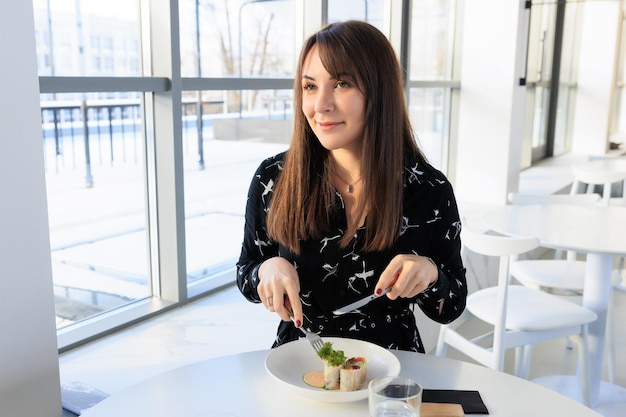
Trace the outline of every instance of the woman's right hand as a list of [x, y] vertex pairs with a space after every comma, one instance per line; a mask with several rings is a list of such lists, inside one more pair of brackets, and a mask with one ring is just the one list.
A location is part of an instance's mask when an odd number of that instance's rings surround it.
[[284, 321], [288, 321], [292, 320], [289, 314], [290, 309], [293, 314], [293, 321], [296, 327], [301, 327], [303, 321], [302, 308], [299, 296], [300, 290], [298, 273], [292, 263], [281, 257], [273, 257], [264, 261], [259, 268], [258, 273], [259, 282], [257, 286], [257, 292], [261, 301], [269, 311], [276, 312]]

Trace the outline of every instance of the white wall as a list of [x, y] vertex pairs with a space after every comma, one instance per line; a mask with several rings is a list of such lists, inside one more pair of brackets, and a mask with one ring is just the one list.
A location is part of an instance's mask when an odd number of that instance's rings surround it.
[[0, 416], [50, 417], [61, 416], [59, 376], [50, 255], [41, 129], [32, 1], [16, 0], [3, 0], [0, 4], [0, 92], [0, 220]]
[[587, 2], [581, 6], [585, 8], [581, 31], [580, 60], [577, 82], [576, 102], [572, 142], [572, 152], [580, 154], [601, 155], [606, 154], [609, 129], [609, 114], [611, 106], [612, 79], [614, 70], [614, 57], [616, 53], [616, 44], [619, 18], [619, 2]]
[[520, 95], [525, 89], [518, 86], [517, 50], [519, 21], [521, 11], [520, 4], [516, 1], [486, 0], [475, 0], [464, 5], [462, 42], [461, 83], [455, 192], [460, 203], [504, 204], [509, 190], [517, 187], [519, 176], [521, 141], [520, 129], [513, 129], [521, 119], [524, 106], [518, 104]]
[[[462, 212], [464, 206], [504, 204], [508, 193], [518, 191], [524, 128], [523, 123], [526, 97], [525, 88], [517, 84], [524, 71], [527, 12], [523, 8], [524, 1], [474, 0], [464, 5], [463, 20], [460, 105], [455, 190]], [[588, 2], [580, 6], [583, 10], [576, 99], [573, 129], [572, 154], [601, 155], [606, 154], [613, 71], [619, 15], [619, 2]]]

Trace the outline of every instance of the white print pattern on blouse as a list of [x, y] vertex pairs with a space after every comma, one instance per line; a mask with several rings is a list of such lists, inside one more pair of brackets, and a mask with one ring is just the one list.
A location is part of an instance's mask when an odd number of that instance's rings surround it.
[[308, 307], [311, 307], [312, 303], [309, 301], [312, 291], [307, 292], [309, 293], [305, 293], [301, 294], [300, 299], [302, 304]]
[[364, 319], [360, 319], [360, 320], [354, 322], [354, 324], [348, 330], [353, 332], [357, 332], [361, 329], [365, 329], [368, 327], [363, 324]]
[[271, 241], [266, 241], [259, 238], [259, 235], [257, 230], [256, 235], [256, 239], [254, 240], [254, 244], [257, 246], [261, 255], [264, 255], [263, 251], [263, 247], [265, 246], [269, 246], [271, 243]]
[[424, 171], [418, 169], [418, 164], [416, 163], [413, 167], [409, 168], [405, 168], [409, 173], [408, 181], [411, 184], [416, 181], [420, 182], [419, 181], [419, 176], [422, 176], [424, 173]]
[[327, 246], [329, 241], [340, 239], [342, 235], [341, 234], [330, 237], [326, 237], [321, 240], [322, 245], [320, 249], [320, 253], [324, 252], [323, 251]]
[[356, 233], [352, 241], [352, 248], [350, 252], [342, 256], [345, 258], [350, 257], [351, 261], [356, 261], [360, 259], [360, 255], [356, 250], [356, 245], [357, 241], [356, 238], [357, 234]]
[[345, 205], [342, 195], [337, 191], [336, 190], [336, 194], [339, 198], [341, 202], [341, 206], [345, 211]]
[[328, 278], [332, 276], [336, 277], [338, 274], [338, 264], [335, 264], [334, 266], [327, 263], [322, 266], [322, 268], [326, 271], [326, 275], [323, 277], [322, 282], [323, 282]]
[[363, 261], [363, 272], [359, 272], [348, 278], [348, 286], [354, 291], [359, 294], [361, 294], [361, 292], [359, 291], [353, 286], [354, 282], [360, 279], [364, 282], [366, 288], [368, 287], [367, 278], [374, 276], [374, 270], [371, 270], [367, 271], [365, 267], [365, 261]]
[[353, 250], [342, 257], [346, 258], [349, 257], [350, 257], [352, 261], [357, 261], [360, 257], [360, 255], [356, 252], [355, 251], [353, 247]]
[[264, 206], [267, 207], [266, 196], [273, 192], [273, 189], [274, 183], [273, 179], [270, 179], [267, 184], [266, 184], [261, 181], [259, 181], [261, 185], [262, 185], [264, 189], [262, 194], [261, 196]]
[[[311, 307], [312, 303], [309, 301], [312, 293], [312, 291], [307, 292], [309, 293], [302, 293], [300, 296], [300, 300], [303, 305], [307, 307]], [[312, 323], [312, 322], [308, 317], [303, 310], [303, 323], [307, 322]], [[307, 327], [306, 330], [313, 332], [315, 330], [313, 330], [309, 327]]]
[[400, 232], [400, 236], [402, 236], [408, 229], [413, 228], [417, 228], [421, 227], [417, 224], [411, 225], [409, 222], [409, 218], [405, 216], [403, 216], [402, 219], [402, 224]]
[[431, 219], [426, 221], [426, 223], [430, 223], [437, 222], [435, 221], [441, 220], [441, 216], [439, 216], [439, 209], [434, 209], [433, 212], [434, 217]]
[[[279, 168], [279, 170], [283, 171], [283, 167], [284, 165], [283, 160], [276, 160], [276, 162], [267, 166], [266, 169], [270, 169], [275, 166]], [[272, 158], [267, 158], [270, 159]]]
[[445, 238], [449, 240], [456, 240], [459, 235], [460, 234], [462, 225], [461, 226], [461, 221], [456, 221], [452, 223], [452, 225], [454, 232], [454, 236], [450, 237], [450, 230], [447, 231], [446, 234]]
[[248, 278], [245, 278], [243, 282], [242, 286], [245, 290], [250, 284]]

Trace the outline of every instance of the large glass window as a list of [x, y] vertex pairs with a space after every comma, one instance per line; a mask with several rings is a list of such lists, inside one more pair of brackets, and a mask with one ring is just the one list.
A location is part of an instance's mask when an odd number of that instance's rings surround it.
[[[41, 94], [41, 106], [53, 274], [57, 323], [59, 329], [152, 295], [147, 230], [145, 143], [142, 131], [142, 116], [139, 93], [131, 91]], [[139, 38], [138, 1], [93, 2], [89, 1], [36, 0], [34, 4], [40, 76], [116, 76], [137, 75], [139, 70]]]
[[553, 67], [555, 40], [557, 7], [555, 3], [535, 6], [531, 11], [529, 35], [526, 80], [528, 96], [527, 102], [532, 104], [531, 110], [528, 114], [525, 137], [529, 138], [533, 156], [532, 160], [544, 158], [548, 151], [549, 113], [551, 102], [551, 91], [553, 80]]
[[379, 29], [384, 32], [385, 0], [328, 0], [328, 22], [342, 21], [354, 19], [367, 21]]
[[621, 17], [619, 25], [618, 52], [615, 71], [616, 71], [615, 82], [613, 93], [613, 103], [611, 116], [610, 129], [611, 141], [615, 144], [612, 146], [617, 147], [620, 143], [623, 150], [626, 145], [623, 141], [626, 137], [626, 96], [625, 92], [626, 80], [626, 9], [622, 5], [621, 12]]
[[83, 1], [79, 0], [34, 0], [34, 7], [39, 73], [40, 77], [50, 75], [59, 76], [139, 76], [139, 61], [140, 57], [139, 42], [139, 5], [138, 0]]
[[106, 311], [151, 296], [146, 225], [144, 142], [141, 130], [141, 113], [138, 99], [118, 100], [75, 100], [73, 95], [57, 94], [54, 100], [42, 100], [43, 140], [45, 160], [51, 247], [57, 326], [61, 328]]
[[[204, 104], [201, 119], [202, 129], [198, 129], [198, 119], [194, 109], [190, 115], [184, 115], [183, 147], [184, 155], [187, 278], [191, 296], [200, 293], [204, 290], [233, 280], [232, 272], [241, 248], [247, 192], [255, 170], [263, 159], [287, 149], [291, 134], [292, 123], [291, 90], [241, 90], [243, 97], [254, 98], [255, 105], [240, 118], [237, 108], [230, 112], [222, 103]], [[226, 96], [229, 91], [209, 92], [204, 91], [203, 96], [215, 95]], [[202, 132], [199, 140], [198, 132]]]
[[570, 1], [564, 11], [563, 34], [560, 62], [558, 95], [555, 114], [554, 129], [554, 140], [552, 152], [554, 156], [562, 155], [571, 149], [572, 135], [573, 115], [576, 92], [577, 68], [576, 63], [578, 60], [578, 46], [580, 43], [580, 30], [578, 30], [578, 22], [581, 17], [579, 4]]
[[[181, 73], [187, 77], [199, 77], [201, 89], [197, 91], [183, 91], [183, 119], [186, 250], [187, 281], [191, 297], [205, 290], [233, 280], [233, 268], [239, 255], [243, 229], [247, 191], [256, 167], [265, 158], [286, 149], [290, 139], [293, 116], [292, 109], [292, 89], [296, 50], [295, 21], [295, 6], [292, 0], [255, 1], [180, 0], [181, 29]], [[243, 89], [240, 78], [273, 79], [283, 88]], [[214, 85], [221, 86], [219, 90], [206, 90]], [[230, 89], [223, 89], [226, 82], [230, 85]]]
[[181, 27], [181, 72], [183, 77], [251, 77], [288, 76], [292, 74], [294, 68], [295, 38], [294, 0], [179, 0]]
[[435, 1], [416, 2], [412, 6], [411, 32], [410, 39], [411, 50], [410, 57], [410, 80], [450, 80], [452, 76], [452, 49], [454, 37], [454, 2], [449, 0], [437, 0]]
[[574, 2], [565, 2], [551, 3], [533, 2], [531, 6], [528, 39], [525, 83], [527, 90], [527, 102], [522, 163], [523, 168], [531, 166], [533, 162], [546, 158], [563, 154], [571, 149], [571, 128], [573, 121], [572, 117], [575, 99], [577, 74], [576, 69], [580, 31], [579, 32], [580, 7]]
[[413, 128], [416, 134], [420, 147], [425, 153], [430, 162], [434, 165], [441, 169], [445, 163], [445, 157], [448, 151], [447, 142], [448, 126], [450, 119], [450, 110], [451, 96], [450, 89], [446, 88], [410, 88], [409, 104], [409, 114]]
[[412, 2], [409, 42], [410, 46], [408, 72], [409, 109], [410, 117], [421, 147], [432, 164], [446, 172], [448, 163], [450, 122], [452, 101], [452, 88], [459, 88], [453, 77], [455, 22], [455, 2], [451, 0], [433, 0], [422, 2]]

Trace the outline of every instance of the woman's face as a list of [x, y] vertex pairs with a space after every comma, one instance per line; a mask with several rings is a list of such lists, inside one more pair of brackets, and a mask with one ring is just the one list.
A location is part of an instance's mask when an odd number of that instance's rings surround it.
[[353, 78], [347, 74], [339, 76], [339, 79], [335, 79], [327, 72], [320, 59], [317, 46], [314, 46], [306, 56], [303, 67], [302, 86], [302, 110], [310, 126], [322, 145], [329, 150], [345, 149], [358, 153], [360, 148], [364, 129], [365, 97], [357, 87]]

